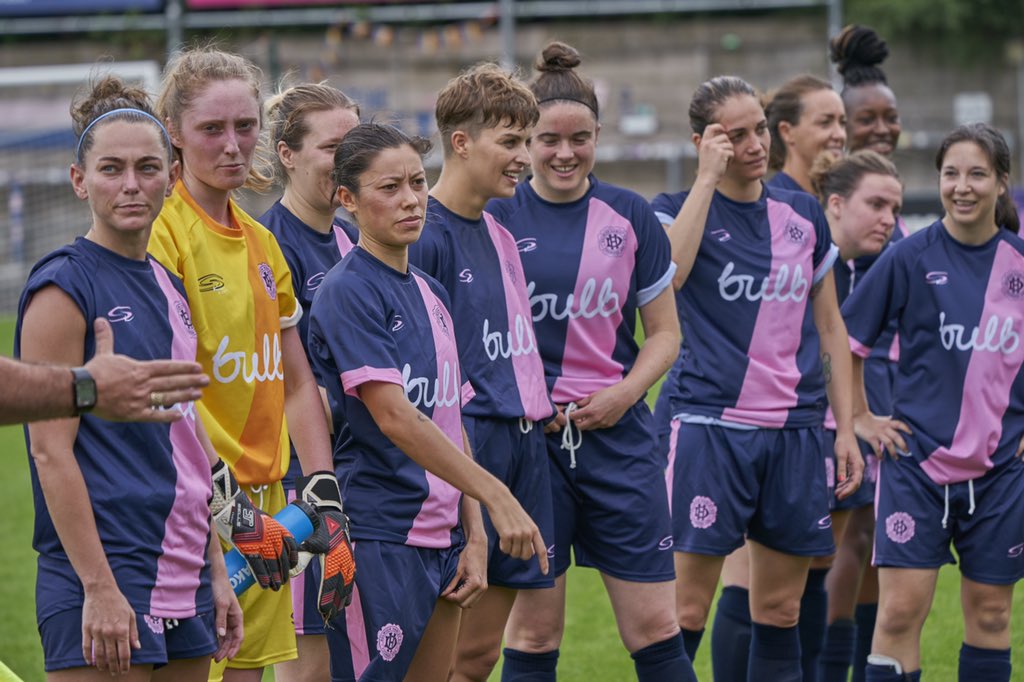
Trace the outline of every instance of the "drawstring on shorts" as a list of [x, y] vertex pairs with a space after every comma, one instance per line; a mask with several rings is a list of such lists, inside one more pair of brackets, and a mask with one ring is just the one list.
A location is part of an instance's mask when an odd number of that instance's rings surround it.
[[[950, 505], [949, 500], [949, 484], [944, 485], [944, 512], [942, 520], [942, 525], [943, 529], [947, 529], [947, 521], [948, 521]], [[973, 515], [976, 507], [975, 500], [975, 496], [973, 483], [973, 479], [967, 481], [968, 485], [969, 499], [969, 506], [968, 515]]]
[[[562, 432], [562, 440], [561, 449], [568, 450], [570, 454], [570, 469], [576, 469], [576, 450], [580, 448], [582, 444], [582, 432], [579, 428], [575, 426], [571, 418], [572, 413], [579, 408], [575, 402], [571, 402], [566, 405], [564, 412], [566, 420], [566, 424]], [[573, 438], [573, 428], [576, 431], [577, 437]]]

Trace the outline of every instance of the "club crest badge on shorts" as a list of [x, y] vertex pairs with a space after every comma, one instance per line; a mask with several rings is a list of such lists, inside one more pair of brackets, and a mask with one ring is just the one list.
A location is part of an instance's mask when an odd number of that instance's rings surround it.
[[690, 520], [693, 527], [699, 529], [706, 529], [712, 526], [717, 519], [717, 506], [711, 498], [704, 496], [695, 496], [691, 502], [690, 507]]
[[400, 626], [392, 623], [389, 623], [380, 628], [377, 634], [376, 643], [376, 647], [378, 652], [386, 662], [390, 662], [398, 655], [404, 636], [403, 632]]

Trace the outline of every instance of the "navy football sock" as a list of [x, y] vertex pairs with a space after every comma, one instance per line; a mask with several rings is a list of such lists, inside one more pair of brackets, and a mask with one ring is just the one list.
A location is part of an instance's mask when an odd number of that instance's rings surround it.
[[761, 680], [771, 680], [775, 682], [801, 682], [802, 677], [800, 645], [800, 640], [797, 626], [782, 628], [757, 623], [753, 623], [748, 669], [748, 682], [757, 682]]
[[686, 654], [682, 635], [678, 634], [673, 637], [647, 646], [631, 654], [634, 662], [638, 682], [663, 682], [667, 681], [680, 682], [698, 682], [690, 661]]
[[747, 678], [747, 667], [751, 641], [751, 622], [749, 608], [749, 591], [744, 588], [730, 586], [723, 589], [718, 599], [711, 637], [711, 651], [713, 675], [716, 682], [745, 682]]
[[799, 627], [803, 675], [803, 682], [815, 682], [817, 678], [818, 659], [824, 645], [828, 608], [828, 597], [825, 587], [825, 578], [829, 569], [810, 569], [800, 604]]
[[556, 682], [556, 670], [559, 653], [558, 649], [548, 652], [532, 654], [504, 647], [503, 652], [504, 659], [501, 678], [502, 682]]
[[850, 665], [856, 639], [856, 626], [852, 620], [840, 619], [827, 626], [824, 646], [819, 658], [818, 673], [818, 682], [847, 682]]
[[703, 629], [697, 631], [681, 628], [681, 632], [683, 639], [685, 651], [690, 661], [694, 661], [705, 630]]
[[865, 676], [866, 682], [920, 682], [922, 673], [921, 669], [911, 672], [902, 672], [898, 661], [888, 656], [871, 654], [870, 659], [865, 661]]
[[963, 642], [959, 657], [959, 682], [1008, 682], [1011, 678], [1011, 649], [987, 649], [974, 647]]
[[878, 603], [858, 604], [855, 611], [856, 629], [856, 641], [852, 663], [852, 673], [851, 682], [865, 682], [865, 667], [867, 658], [870, 654], [878, 607]]

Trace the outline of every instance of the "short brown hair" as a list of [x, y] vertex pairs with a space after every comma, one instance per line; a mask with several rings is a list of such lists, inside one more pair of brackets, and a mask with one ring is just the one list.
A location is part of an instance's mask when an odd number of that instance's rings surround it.
[[445, 155], [451, 153], [451, 135], [457, 130], [463, 130], [474, 137], [481, 129], [505, 124], [525, 128], [532, 128], [540, 118], [536, 99], [531, 91], [513, 75], [503, 70], [497, 64], [485, 62], [476, 65], [449, 81], [438, 95], [435, 111], [435, 117]]

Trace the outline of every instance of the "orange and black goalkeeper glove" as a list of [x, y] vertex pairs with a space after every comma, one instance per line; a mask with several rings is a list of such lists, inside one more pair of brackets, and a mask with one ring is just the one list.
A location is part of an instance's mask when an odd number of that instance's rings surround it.
[[332, 472], [322, 471], [296, 480], [297, 497], [315, 510], [314, 533], [299, 546], [300, 551], [308, 552], [315, 555], [321, 564], [321, 580], [318, 596], [318, 607], [326, 625], [351, 602], [356, 567], [350, 538], [348, 517], [344, 514], [337, 479]]
[[298, 549], [292, 534], [271, 516], [254, 506], [239, 486], [223, 461], [219, 461], [212, 469], [213, 485], [213, 497], [211, 503], [211, 512], [219, 535], [237, 549], [247, 563], [254, 578], [261, 588], [277, 590], [288, 581], [289, 571], [298, 561]]

